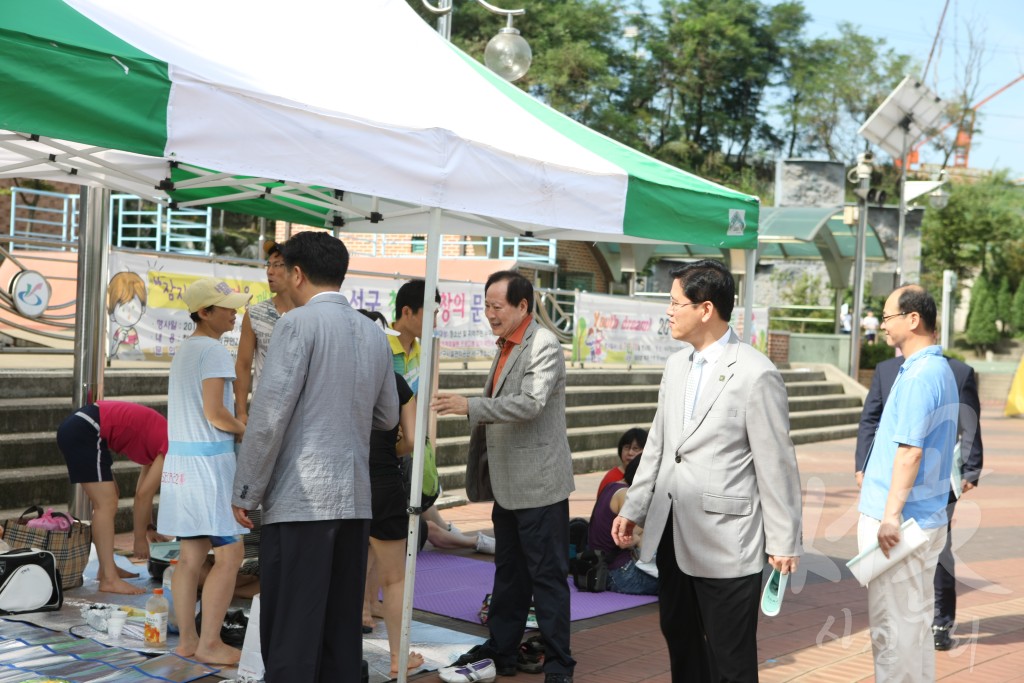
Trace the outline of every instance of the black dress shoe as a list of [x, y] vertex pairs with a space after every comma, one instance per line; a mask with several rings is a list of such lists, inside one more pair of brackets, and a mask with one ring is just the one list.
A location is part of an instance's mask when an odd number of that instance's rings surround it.
[[555, 673], [547, 673], [545, 676], [545, 683], [573, 683], [573, 676], [569, 674]]
[[951, 626], [949, 626], [942, 628], [933, 628], [934, 648], [937, 651], [947, 651], [953, 648], [955, 643], [954, 639], [950, 635]]

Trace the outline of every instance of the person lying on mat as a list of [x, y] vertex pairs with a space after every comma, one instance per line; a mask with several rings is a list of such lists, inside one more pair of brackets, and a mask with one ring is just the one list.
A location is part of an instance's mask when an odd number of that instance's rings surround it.
[[130, 584], [123, 579], [137, 577], [138, 573], [119, 568], [114, 561], [115, 516], [118, 509], [119, 490], [112, 472], [112, 450], [142, 466], [134, 497], [134, 559], [148, 559], [149, 543], [171, 540], [156, 533], [153, 517], [153, 500], [160, 487], [163, 464], [168, 445], [166, 419], [153, 409], [138, 404], [116, 401], [99, 401], [77, 409], [63, 420], [56, 432], [57, 444], [65, 459], [71, 483], [81, 484], [93, 507], [92, 534], [99, 563], [98, 578], [100, 591], [121, 594], [143, 594], [146, 588]]
[[625, 501], [627, 489], [631, 485], [642, 456], [638, 455], [626, 466], [623, 480], [611, 483], [599, 493], [591, 515], [588, 540], [589, 548], [603, 551], [608, 561], [608, 589], [614, 592], [638, 595], [657, 595], [658, 589], [657, 567], [654, 562], [640, 562], [637, 555], [642, 538], [642, 530], [633, 532], [633, 547], [619, 548], [612, 538], [611, 530], [613, 522]]

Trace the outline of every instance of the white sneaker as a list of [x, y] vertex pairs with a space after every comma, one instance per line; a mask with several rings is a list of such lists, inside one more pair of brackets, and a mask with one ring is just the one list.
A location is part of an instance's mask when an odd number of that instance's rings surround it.
[[447, 522], [447, 530], [452, 533], [457, 534], [462, 534], [461, 529], [456, 526], [451, 522]]
[[492, 659], [484, 659], [477, 662], [459, 666], [446, 667], [439, 670], [440, 679], [446, 683], [483, 683], [493, 681], [497, 678], [496, 668]]
[[482, 533], [477, 533], [476, 552], [486, 554], [495, 555], [495, 539]]

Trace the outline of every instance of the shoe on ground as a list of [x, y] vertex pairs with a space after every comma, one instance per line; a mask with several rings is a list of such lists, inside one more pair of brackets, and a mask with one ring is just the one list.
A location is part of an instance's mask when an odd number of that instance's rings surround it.
[[545, 648], [543, 640], [540, 636], [535, 636], [528, 639], [521, 644], [516, 663], [518, 670], [525, 673], [538, 674], [543, 672], [544, 656]]
[[452, 533], [457, 534], [461, 534], [463, 533], [460, 528], [455, 525], [451, 522], [447, 522], [447, 530]]
[[460, 656], [449, 668], [463, 667], [480, 661], [486, 659], [494, 661], [497, 675], [504, 676], [512, 676], [516, 674], [517, 669], [515, 664], [507, 665], [500, 665], [496, 663], [497, 653], [489, 646], [485, 642], [473, 647], [467, 652]]
[[545, 676], [545, 683], [573, 683], [573, 677], [571, 674], [551, 673], [547, 673]]
[[937, 651], [946, 651], [950, 650], [954, 647], [955, 643], [954, 639], [950, 635], [951, 625], [944, 627], [933, 627], [934, 649]]
[[484, 659], [467, 665], [445, 667], [439, 670], [440, 679], [446, 683], [482, 683], [495, 681], [498, 672], [492, 659]]
[[482, 533], [478, 533], [476, 544], [476, 552], [484, 554], [495, 555], [495, 539]]

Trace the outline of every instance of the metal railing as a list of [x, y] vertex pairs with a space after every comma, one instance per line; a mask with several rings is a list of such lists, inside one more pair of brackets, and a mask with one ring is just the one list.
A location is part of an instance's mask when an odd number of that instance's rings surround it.
[[[153, 203], [132, 195], [119, 194], [111, 196], [110, 214], [112, 242], [115, 246], [127, 248], [145, 248], [162, 252], [196, 254], [212, 254], [212, 209], [176, 209]], [[71, 251], [77, 249], [79, 217], [79, 195], [15, 187], [11, 191], [11, 214], [8, 234], [14, 239], [7, 241], [11, 248]]]
[[[526, 263], [556, 264], [557, 241], [525, 237], [480, 237], [445, 235], [442, 239], [442, 256], [475, 259], [513, 259]], [[427, 244], [423, 235], [404, 235], [368, 233], [344, 236], [346, 243], [354, 255], [377, 257], [421, 257]]]
[[[68, 250], [66, 246], [61, 246], [50, 242], [75, 242], [77, 238], [78, 214], [78, 195], [46, 191], [28, 188], [11, 187], [11, 211], [9, 229], [10, 236], [14, 237], [47, 240], [33, 245], [39, 250]], [[40, 201], [45, 202], [43, 206], [39, 206]], [[15, 248], [13, 240], [10, 248]]]
[[140, 248], [172, 253], [212, 255], [212, 208], [192, 208], [180, 209], [168, 207], [148, 201], [133, 195], [118, 194], [111, 196], [111, 207], [112, 235], [115, 245], [122, 248]]

